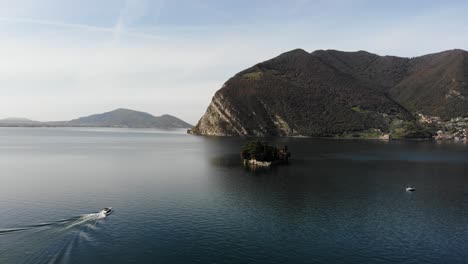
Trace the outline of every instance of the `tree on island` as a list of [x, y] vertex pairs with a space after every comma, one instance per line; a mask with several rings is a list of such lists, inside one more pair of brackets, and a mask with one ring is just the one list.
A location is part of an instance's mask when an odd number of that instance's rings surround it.
[[287, 150], [287, 145], [282, 149], [257, 140], [258, 141], [250, 141], [244, 144], [241, 149], [241, 158], [244, 160], [254, 160], [267, 162], [280, 161], [287, 161], [291, 154]]

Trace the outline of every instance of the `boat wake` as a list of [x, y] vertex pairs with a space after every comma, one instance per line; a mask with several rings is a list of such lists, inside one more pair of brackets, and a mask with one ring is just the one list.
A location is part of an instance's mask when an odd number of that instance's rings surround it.
[[67, 224], [66, 226], [65, 224], [65, 229], [69, 229], [78, 226], [95, 221], [106, 218], [106, 216], [104, 213], [100, 212], [96, 213], [94, 213], [82, 215], [79, 218], [75, 219]]
[[101, 228], [97, 225], [108, 216], [110, 212], [106, 213], [103, 209], [103, 211], [96, 213], [85, 214], [69, 218], [51, 222], [41, 223], [13, 228], [0, 229], [0, 243], [3, 237], [8, 241], [17, 243], [10, 243], [4, 247], [0, 247], [0, 263], [11, 258], [18, 259], [17, 256], [23, 256], [24, 263], [69, 263], [78, 244], [81, 247], [92, 246], [93, 242], [93, 236]]
[[66, 219], [51, 222], [35, 224], [21, 227], [13, 228], [8, 228], [0, 229], [0, 235], [29, 230], [34, 229], [49, 227], [62, 227], [68, 229], [85, 224], [86, 223], [99, 220], [104, 218], [107, 216], [101, 212], [97, 212], [99, 213], [94, 213], [86, 214]]

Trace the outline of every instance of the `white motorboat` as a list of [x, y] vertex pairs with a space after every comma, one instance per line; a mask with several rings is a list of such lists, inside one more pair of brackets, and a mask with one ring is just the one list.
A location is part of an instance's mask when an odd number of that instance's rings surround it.
[[103, 209], [98, 213], [105, 215], [106, 216], [107, 216], [111, 214], [113, 210], [112, 211], [112, 207], [107, 207]]

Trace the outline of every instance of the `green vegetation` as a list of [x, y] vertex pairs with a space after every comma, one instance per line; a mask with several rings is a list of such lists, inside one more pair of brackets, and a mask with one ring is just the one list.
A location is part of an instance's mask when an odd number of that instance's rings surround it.
[[343, 134], [338, 136], [338, 138], [353, 138], [372, 139], [378, 139], [386, 134], [379, 129], [372, 128], [367, 130], [362, 131], [348, 132], [343, 133]]
[[361, 113], [366, 113], [370, 112], [367, 110], [363, 110], [365, 109], [360, 108], [360, 106], [353, 106], [351, 109], [356, 112]]
[[361, 131], [357, 131], [345, 132], [335, 137], [338, 138], [345, 138], [380, 139], [380, 138], [384, 139], [386, 135], [390, 135], [390, 139], [422, 139], [433, 138], [436, 128], [428, 124], [424, 125], [413, 121], [406, 121], [399, 119], [394, 119], [389, 126], [388, 130], [382, 131], [381, 129], [373, 128]]
[[251, 72], [247, 73], [242, 76], [244, 78], [256, 80], [258, 80], [262, 77], [263, 73], [259, 71], [255, 71], [257, 72]]
[[384, 135], [384, 133], [382, 133], [380, 129], [371, 129], [361, 132], [361, 137], [366, 138], [378, 138]]
[[245, 160], [250, 160], [265, 161], [269, 162], [273, 161], [282, 160], [288, 161], [287, 160], [290, 156], [290, 152], [287, 152], [287, 146], [282, 149], [277, 147], [269, 145], [265, 142], [257, 141], [249, 141], [242, 146], [241, 151], [241, 158]]
[[390, 132], [393, 139], [404, 139], [427, 138], [432, 138], [434, 129], [428, 126], [423, 126], [415, 122], [399, 120], [394, 120], [390, 125]]

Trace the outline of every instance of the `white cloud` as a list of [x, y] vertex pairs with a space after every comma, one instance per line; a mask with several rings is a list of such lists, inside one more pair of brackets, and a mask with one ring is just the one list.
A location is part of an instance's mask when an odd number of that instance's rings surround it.
[[[202, 115], [214, 92], [219, 89], [225, 80], [241, 69], [273, 56], [274, 52], [259, 48], [264, 45], [254, 40], [248, 40], [235, 37], [224, 37], [220, 40], [212, 36], [209, 40], [200, 41], [181, 38], [159, 41], [137, 38], [116, 45], [111, 41], [72, 44], [68, 41], [61, 43], [54, 40], [46, 41], [5, 41], [0, 43], [0, 91], [0, 112], [2, 116], [21, 115], [40, 120], [69, 119], [96, 111], [100, 112], [119, 107], [131, 107], [157, 114], [167, 113], [177, 115], [193, 123]], [[65, 105], [76, 105], [69, 111], [55, 111]], [[80, 36], [85, 33], [77, 32]]]

